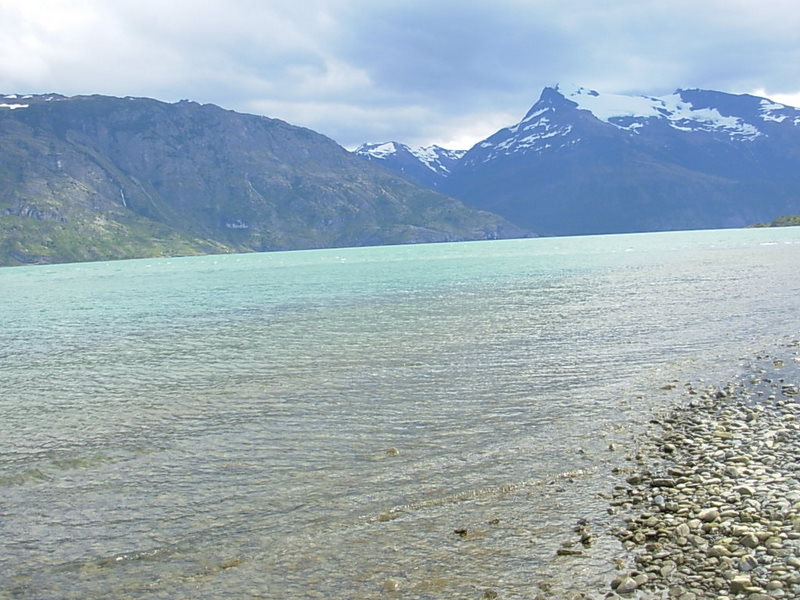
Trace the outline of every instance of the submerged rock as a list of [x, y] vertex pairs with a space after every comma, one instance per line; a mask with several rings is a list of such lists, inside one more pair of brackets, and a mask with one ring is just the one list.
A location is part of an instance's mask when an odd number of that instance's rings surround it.
[[401, 588], [401, 584], [399, 580], [395, 578], [389, 578], [384, 581], [383, 588], [384, 591], [397, 591]]

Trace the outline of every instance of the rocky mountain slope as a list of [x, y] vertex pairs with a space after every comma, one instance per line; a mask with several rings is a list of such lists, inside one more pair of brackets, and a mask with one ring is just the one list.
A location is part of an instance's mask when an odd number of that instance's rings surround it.
[[185, 101], [169, 104], [150, 99], [95, 96], [66, 97], [54, 94], [38, 96], [0, 96], [0, 264], [22, 264], [216, 252], [272, 250], [515, 237], [525, 233], [497, 216], [463, 206], [461, 202], [414, 184], [352, 154], [320, 134], [276, 120]]
[[[703, 90], [681, 90], [663, 97], [637, 97], [605, 94], [579, 87], [549, 87], [519, 123], [501, 130], [473, 147], [439, 177], [435, 187], [476, 207], [498, 213], [519, 226], [544, 234], [587, 234], [744, 226], [800, 211], [800, 110], [763, 98]], [[381, 157], [382, 164], [398, 172], [392, 153]]]

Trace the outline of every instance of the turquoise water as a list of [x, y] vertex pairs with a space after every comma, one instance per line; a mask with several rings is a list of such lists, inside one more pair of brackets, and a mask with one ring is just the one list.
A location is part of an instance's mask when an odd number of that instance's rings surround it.
[[625, 447], [650, 410], [666, 401], [665, 383], [675, 378], [725, 378], [739, 369], [740, 358], [800, 331], [800, 228], [786, 228], [541, 239], [216, 256], [0, 269], [0, 598], [476, 598], [491, 588], [503, 598], [531, 598], [544, 577], [558, 589], [608, 584], [604, 548], [582, 561], [561, 564], [553, 553], [578, 517], [603, 525], [604, 504], [596, 495], [615, 483], [609, 469], [622, 459], [607, 444]]

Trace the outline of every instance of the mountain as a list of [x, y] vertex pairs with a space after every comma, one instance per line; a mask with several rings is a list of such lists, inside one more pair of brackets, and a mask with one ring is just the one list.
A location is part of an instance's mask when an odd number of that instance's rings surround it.
[[547, 235], [561, 235], [737, 227], [800, 211], [800, 110], [760, 97], [694, 89], [659, 97], [602, 94], [582, 87], [557, 86], [544, 89], [539, 99], [519, 123], [503, 129], [473, 147], [436, 182], [436, 188], [475, 207], [500, 214], [521, 227]]
[[150, 99], [49, 95], [0, 97], [0, 264], [56, 262], [218, 252], [274, 250], [515, 237], [525, 233], [497, 216], [464, 206], [461, 202], [414, 184], [345, 150], [324, 135], [271, 118], [244, 114], [187, 101], [170, 104]]
[[467, 150], [448, 150], [436, 145], [420, 147], [412, 147], [396, 142], [388, 142], [377, 144], [364, 143], [353, 152], [370, 160], [373, 160], [402, 175], [411, 181], [421, 185], [433, 188], [438, 188], [440, 182], [448, 176], [452, 169], [465, 154]]

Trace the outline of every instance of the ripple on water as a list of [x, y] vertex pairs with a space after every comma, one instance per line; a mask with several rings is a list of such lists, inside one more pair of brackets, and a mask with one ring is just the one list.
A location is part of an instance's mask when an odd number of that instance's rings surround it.
[[739, 367], [738, 358], [798, 321], [798, 244], [759, 245], [787, 232], [695, 233], [336, 251], [349, 259], [332, 261], [326, 252], [222, 258], [213, 269], [201, 260], [115, 264], [112, 276], [99, 264], [75, 274], [65, 266], [55, 279], [32, 269], [0, 273], [0, 321], [15, 324], [0, 331], [0, 377], [5, 384], [0, 403], [6, 428], [0, 440], [0, 488], [4, 497], [0, 531], [11, 553], [0, 550], [0, 587], [16, 598], [192, 597], [478, 597], [491, 591], [506, 599], [534, 597], [541, 589], [607, 588], [611, 547], [600, 539], [577, 558], [555, 555], [580, 517], [600, 531], [610, 519], [602, 496], [615, 480], [612, 469], [632, 447], [651, 410], [680, 396], [682, 379], [721, 378]]

